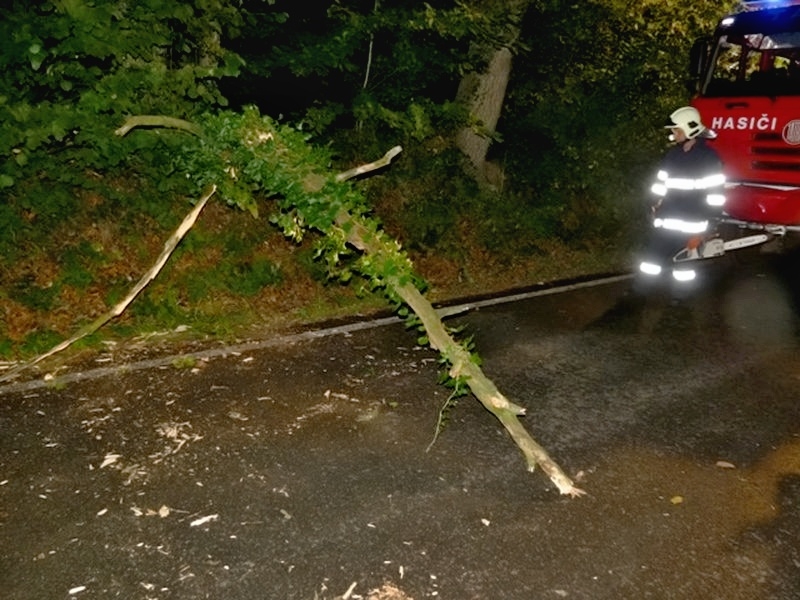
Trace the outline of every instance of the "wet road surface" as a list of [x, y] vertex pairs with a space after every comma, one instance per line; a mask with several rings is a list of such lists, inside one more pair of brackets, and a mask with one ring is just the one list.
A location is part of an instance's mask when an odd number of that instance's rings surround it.
[[440, 367], [433, 352], [415, 347], [416, 335], [397, 323], [198, 354], [196, 359], [169, 359], [121, 369], [113, 352], [99, 358], [97, 376], [58, 384], [0, 389], [0, 596], [11, 600], [76, 598], [175, 599], [531, 599], [787, 599], [800, 597], [800, 365], [793, 263], [762, 260], [711, 277], [711, 286], [678, 300], [665, 292], [638, 293], [629, 279], [487, 307], [450, 319], [473, 333], [487, 373], [510, 399], [529, 408], [524, 424], [589, 495], [580, 499], [563, 498], [541, 472], [527, 473], [521, 455], [497, 421], [471, 397], [461, 398], [446, 414], [447, 424], [431, 447], [436, 422], [450, 391], [436, 384]]

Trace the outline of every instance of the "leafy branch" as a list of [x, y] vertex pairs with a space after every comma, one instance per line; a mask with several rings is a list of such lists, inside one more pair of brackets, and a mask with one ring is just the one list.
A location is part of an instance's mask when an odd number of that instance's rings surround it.
[[326, 151], [309, 144], [305, 134], [285, 125], [280, 125], [251, 108], [240, 115], [227, 113], [209, 117], [203, 121], [201, 143], [184, 155], [186, 173], [195, 179], [198, 185], [216, 185], [226, 201], [252, 211], [254, 194], [267, 195], [275, 200], [277, 212], [273, 219], [290, 239], [300, 239], [307, 231], [316, 231], [325, 236], [324, 250], [328, 261], [335, 265], [354, 248], [361, 254], [350, 268], [362, 275], [374, 289], [382, 289], [392, 303], [402, 302], [412, 310], [425, 330], [428, 344], [439, 352], [449, 368], [450, 378], [463, 382], [483, 405], [498, 418], [524, 455], [529, 471], [539, 465], [563, 495], [579, 496], [583, 493], [524, 428], [518, 419], [525, 414], [525, 409], [506, 398], [480, 368], [479, 362], [465, 345], [454, 341], [431, 304], [419, 290], [422, 286], [410, 260], [397, 241], [388, 236], [371, 216], [363, 194], [347, 182], [352, 176], [386, 165], [399, 151], [394, 149], [370, 166], [335, 175], [328, 170], [332, 159]]

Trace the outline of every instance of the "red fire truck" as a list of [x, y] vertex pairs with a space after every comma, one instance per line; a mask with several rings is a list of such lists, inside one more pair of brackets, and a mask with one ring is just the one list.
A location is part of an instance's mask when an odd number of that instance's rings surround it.
[[722, 18], [713, 35], [695, 43], [691, 52], [692, 74], [698, 83], [692, 104], [700, 112], [704, 124], [716, 133], [716, 138], [708, 142], [722, 157], [726, 177], [725, 202], [720, 218], [711, 224], [704, 245], [691, 249], [687, 246], [663, 258], [675, 268], [694, 275], [688, 261], [719, 256], [731, 250], [762, 244], [791, 232], [800, 232], [800, 0], [767, 0], [755, 2], [742, 2], [740, 11]]
[[752, 224], [800, 227], [800, 1], [745, 2], [743, 11], [726, 17], [721, 20], [712, 39], [696, 43], [692, 55], [700, 87], [692, 104], [700, 111], [704, 121], [719, 137], [712, 143], [723, 159], [729, 184], [726, 194], [725, 212], [733, 219]]

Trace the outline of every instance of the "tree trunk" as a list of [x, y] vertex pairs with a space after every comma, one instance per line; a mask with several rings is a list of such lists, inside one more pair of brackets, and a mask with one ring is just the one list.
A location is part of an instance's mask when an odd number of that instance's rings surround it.
[[510, 24], [504, 45], [488, 50], [486, 54], [488, 61], [486, 71], [479, 73], [469, 73], [461, 80], [455, 101], [465, 106], [469, 114], [468, 124], [456, 133], [455, 140], [456, 146], [469, 158], [476, 180], [480, 183], [500, 187], [503, 179], [502, 172], [497, 166], [487, 162], [487, 156], [501, 113], [511, 72], [512, 62], [512, 53], [511, 49], [519, 34], [519, 24], [530, 0], [500, 0], [500, 5]]
[[500, 116], [511, 71], [512, 59], [511, 51], [507, 48], [502, 48], [495, 51], [488, 65], [486, 72], [468, 74], [462, 79], [456, 99], [468, 108], [470, 115], [470, 122], [457, 133], [455, 139], [456, 145], [469, 159], [479, 182], [497, 184], [493, 179], [491, 169], [487, 168], [486, 159], [492, 136], [495, 132]]

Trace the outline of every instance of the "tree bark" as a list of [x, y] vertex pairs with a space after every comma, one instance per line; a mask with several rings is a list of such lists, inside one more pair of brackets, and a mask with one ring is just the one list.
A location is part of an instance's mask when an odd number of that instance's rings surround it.
[[487, 155], [500, 118], [512, 67], [512, 48], [519, 34], [519, 23], [530, 0], [500, 0], [500, 4], [511, 25], [508, 30], [507, 37], [503, 45], [484, 51], [487, 58], [487, 67], [485, 71], [468, 73], [462, 78], [455, 100], [464, 106], [469, 114], [468, 123], [456, 133], [455, 144], [468, 158], [473, 169], [475, 178], [479, 183], [492, 185], [499, 188], [502, 184], [502, 171], [487, 161]]
[[507, 48], [500, 48], [493, 53], [485, 73], [472, 73], [465, 76], [460, 83], [457, 100], [466, 106], [470, 115], [470, 123], [457, 132], [455, 139], [456, 145], [469, 159], [479, 181], [484, 182], [491, 182], [491, 174], [487, 173], [486, 158], [500, 116], [511, 71], [512, 59], [511, 51]]

